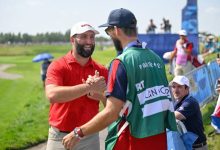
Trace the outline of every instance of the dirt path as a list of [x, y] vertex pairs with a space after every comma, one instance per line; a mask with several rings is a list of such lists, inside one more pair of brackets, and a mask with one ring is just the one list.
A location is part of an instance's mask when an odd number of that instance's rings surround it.
[[24, 77], [22, 75], [9, 73], [4, 72], [5, 70], [11, 67], [17, 66], [14, 64], [0, 64], [0, 78], [5, 79], [10, 79], [12, 80]]
[[[105, 139], [107, 135], [107, 129], [106, 129], [100, 132], [100, 150], [105, 150], [105, 148], [104, 145], [105, 147], [104, 141], [105, 143]], [[45, 150], [46, 148], [46, 142], [44, 143], [42, 143], [31, 148], [25, 149], [28, 150]]]

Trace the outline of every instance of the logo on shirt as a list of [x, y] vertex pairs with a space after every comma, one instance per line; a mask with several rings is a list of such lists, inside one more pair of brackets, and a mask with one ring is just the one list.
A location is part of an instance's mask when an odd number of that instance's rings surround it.
[[141, 105], [145, 103], [147, 101], [160, 97], [166, 96], [167, 98], [171, 98], [171, 96], [170, 92], [169, 87], [165, 87], [164, 85], [159, 85], [161, 86], [155, 86], [147, 89], [137, 95], [140, 103]]
[[152, 68], [158, 68], [158, 69], [162, 68], [162, 67], [160, 63], [152, 62], [144, 62], [141, 64], [139, 64], [139, 69]]
[[184, 109], [185, 108], [181, 106], [181, 108], [180, 106], [178, 110], [183, 111]]

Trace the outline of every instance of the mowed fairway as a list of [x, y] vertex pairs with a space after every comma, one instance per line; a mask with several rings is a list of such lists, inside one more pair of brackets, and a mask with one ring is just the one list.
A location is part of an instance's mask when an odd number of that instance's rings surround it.
[[[48, 117], [49, 103], [45, 97], [40, 76], [40, 67], [41, 63], [33, 63], [32, 58], [37, 54], [41, 52], [49, 52], [54, 55], [56, 59], [65, 54], [71, 48], [69, 44], [65, 45], [46, 45], [12, 46], [0, 46], [0, 64], [13, 64], [17, 65], [6, 70], [7, 73], [14, 73], [22, 75], [24, 77], [13, 80], [5, 79], [0, 78], [0, 144], [0, 150], [9, 149], [22, 149], [29, 146], [41, 141], [45, 141], [47, 137], [48, 127]], [[94, 59], [104, 65], [108, 65], [111, 60], [116, 56], [116, 52], [112, 50], [99, 51], [98, 46], [94, 53]]]

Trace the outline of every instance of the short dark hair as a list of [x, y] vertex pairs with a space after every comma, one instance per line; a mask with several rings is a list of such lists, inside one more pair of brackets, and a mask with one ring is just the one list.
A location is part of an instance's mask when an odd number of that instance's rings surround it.
[[129, 36], [137, 36], [137, 28], [121, 28], [126, 35]]
[[184, 85], [186, 90], [188, 88], [190, 88], [186, 85]]

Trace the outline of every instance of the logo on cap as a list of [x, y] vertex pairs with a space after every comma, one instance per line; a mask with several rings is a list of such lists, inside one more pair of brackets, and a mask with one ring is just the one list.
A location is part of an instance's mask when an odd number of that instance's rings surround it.
[[70, 36], [70, 37], [74, 36], [72, 35], [81, 34], [85, 32], [90, 31], [94, 32], [95, 34], [99, 34], [99, 32], [92, 27], [89, 23], [85, 22], [78, 22], [78, 23], [74, 25], [71, 29]]
[[81, 27], [83, 27], [87, 26], [92, 27], [91, 25], [87, 24], [82, 24]]

